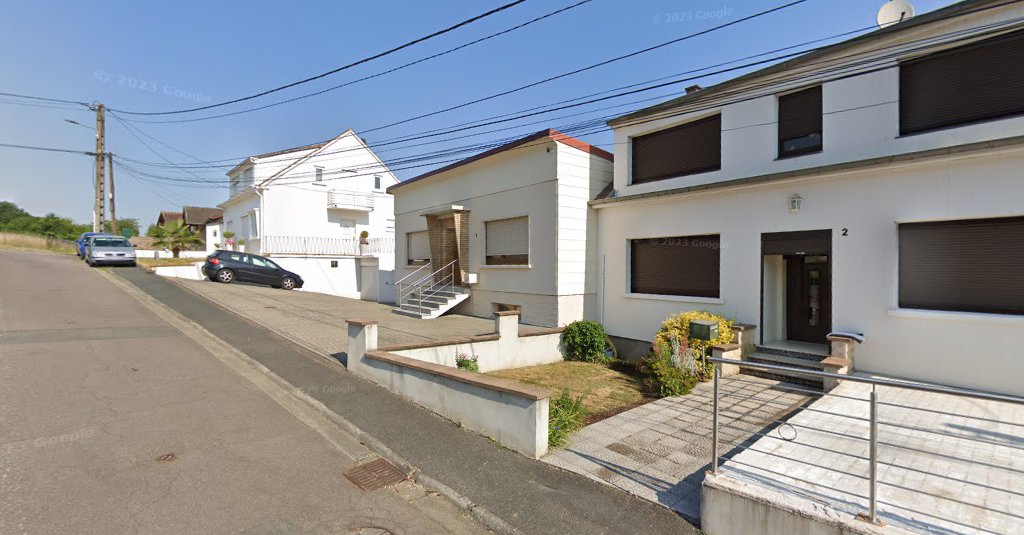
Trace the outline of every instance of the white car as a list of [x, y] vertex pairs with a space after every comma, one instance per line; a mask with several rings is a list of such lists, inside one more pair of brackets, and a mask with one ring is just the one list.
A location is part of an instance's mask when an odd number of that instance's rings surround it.
[[115, 236], [92, 236], [87, 239], [85, 250], [84, 259], [90, 266], [103, 265], [136, 265], [136, 254], [134, 248], [126, 238]]

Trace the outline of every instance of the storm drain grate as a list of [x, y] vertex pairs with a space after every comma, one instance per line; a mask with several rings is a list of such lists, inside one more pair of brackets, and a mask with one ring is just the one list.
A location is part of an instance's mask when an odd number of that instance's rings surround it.
[[370, 491], [382, 488], [405, 480], [406, 476], [394, 466], [384, 459], [378, 459], [371, 462], [351, 468], [343, 473], [345, 477], [351, 481], [361, 489], [366, 491]]

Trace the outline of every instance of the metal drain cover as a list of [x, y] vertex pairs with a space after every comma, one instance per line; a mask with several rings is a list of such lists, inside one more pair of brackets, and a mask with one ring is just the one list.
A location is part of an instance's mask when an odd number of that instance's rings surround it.
[[394, 466], [384, 459], [377, 459], [368, 463], [357, 466], [345, 471], [343, 475], [361, 489], [366, 491], [370, 491], [386, 487], [405, 480], [406, 476]]

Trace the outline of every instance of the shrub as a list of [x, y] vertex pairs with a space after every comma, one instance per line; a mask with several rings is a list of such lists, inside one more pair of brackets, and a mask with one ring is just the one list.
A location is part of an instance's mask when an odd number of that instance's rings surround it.
[[471, 356], [466, 353], [458, 353], [455, 359], [457, 367], [474, 373], [479, 373], [480, 370], [478, 361], [479, 357], [476, 355]]
[[[603, 327], [600, 323], [591, 321], [576, 321], [571, 323], [566, 327], [562, 337], [562, 343], [566, 353], [566, 360], [602, 363], [610, 363], [616, 360], [617, 353], [611, 341], [605, 332]], [[611, 350], [612, 356], [606, 355], [606, 347]]]
[[549, 428], [548, 443], [550, 447], [560, 447], [566, 444], [569, 434], [583, 427], [587, 416], [587, 411], [583, 404], [583, 395], [573, 398], [568, 389], [563, 389], [561, 396], [550, 401], [549, 410]]
[[[673, 338], [680, 340], [700, 356], [702, 365], [698, 374], [699, 378], [705, 380], [710, 378], [713, 365], [703, 357], [708, 356], [711, 346], [730, 343], [734, 339], [733, 325], [734, 321], [706, 311], [688, 311], [671, 316], [664, 321], [655, 338], [655, 348], [661, 343], [671, 346]], [[719, 336], [709, 341], [690, 339], [689, 334], [689, 327], [692, 320], [713, 321], [717, 323]]]
[[652, 395], [659, 397], [681, 396], [689, 393], [698, 380], [695, 372], [696, 366], [693, 350], [685, 347], [685, 340], [676, 339], [672, 344], [661, 341], [655, 341], [650, 354], [642, 360], [641, 364], [644, 375], [643, 383], [646, 390]]

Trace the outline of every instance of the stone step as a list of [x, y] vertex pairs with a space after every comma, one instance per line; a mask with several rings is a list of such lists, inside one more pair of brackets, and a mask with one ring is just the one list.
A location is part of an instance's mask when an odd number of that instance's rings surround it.
[[[758, 351], [744, 358], [750, 362], [803, 369], [821, 371], [822, 369], [821, 361], [825, 356], [799, 357], [762, 352], [758, 347]], [[762, 370], [746, 367], [741, 367], [741, 373], [748, 375], [792, 383], [821, 390], [823, 386], [823, 380], [819, 378], [787, 373], [783, 371], [771, 370]]]
[[829, 356], [827, 349], [824, 345], [820, 351], [813, 352], [809, 351], [800, 351], [792, 349], [787, 349], [760, 345], [755, 348], [755, 353], [760, 353], [807, 360], [818, 361]]

